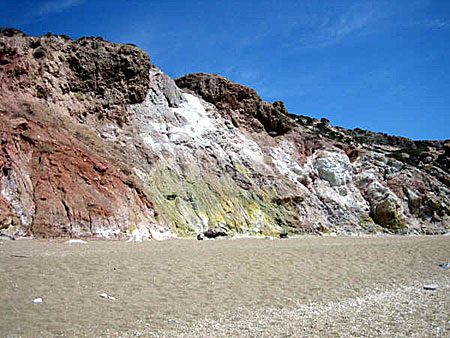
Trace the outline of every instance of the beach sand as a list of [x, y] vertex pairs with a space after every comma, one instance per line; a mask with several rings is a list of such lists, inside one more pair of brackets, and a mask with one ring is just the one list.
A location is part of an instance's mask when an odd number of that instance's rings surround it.
[[[450, 236], [386, 237], [306, 237], [280, 240], [248, 239], [206, 241], [187, 240], [149, 241], [143, 243], [111, 241], [89, 241], [85, 244], [67, 244], [61, 240], [52, 242], [35, 240], [0, 241], [0, 336], [134, 336], [167, 337], [279, 337], [349, 336], [450, 337], [450, 269], [438, 265], [450, 261]], [[436, 290], [423, 290], [427, 284], [437, 284]], [[32, 303], [35, 298], [42, 298], [42, 304]], [[116, 299], [101, 298], [102, 292]]]

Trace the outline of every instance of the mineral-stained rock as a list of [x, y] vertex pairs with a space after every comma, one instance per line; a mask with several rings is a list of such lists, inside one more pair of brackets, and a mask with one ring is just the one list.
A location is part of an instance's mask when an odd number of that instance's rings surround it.
[[234, 83], [219, 75], [200, 73], [187, 75], [176, 80], [176, 84], [181, 88], [186, 88], [201, 96], [204, 100], [213, 104], [220, 110], [226, 111], [229, 118], [235, 126], [241, 126], [257, 131], [264, 130], [273, 135], [281, 135], [290, 131], [292, 122], [289, 117], [282, 101], [277, 101], [271, 104], [262, 100], [253, 89]]
[[375, 222], [382, 225], [383, 227], [395, 230], [398, 230], [406, 228], [406, 222], [399, 217], [399, 213], [398, 211], [399, 207], [393, 198], [390, 198], [389, 196], [384, 199], [378, 203], [373, 206], [373, 218]]
[[[140, 226], [142, 231], [149, 233], [144, 223], [151, 224], [154, 213], [151, 202], [137, 189], [129, 185], [127, 177], [112, 164], [102, 165], [109, 162], [95, 154], [81, 150], [83, 146], [63, 128], [43, 126], [38, 122], [28, 121], [28, 129], [24, 132], [18, 132], [8, 125], [9, 114], [3, 113], [0, 119], [3, 163], [2, 168], [2, 205], [15, 221], [3, 223], [4, 231], [12, 230], [15, 234], [27, 236], [48, 237], [62, 236], [105, 237], [112, 235], [125, 238], [129, 229]], [[107, 171], [106, 166], [113, 169]]]
[[[59, 36], [26, 37], [22, 34], [11, 34], [2, 32], [0, 43], [0, 81], [1, 85], [0, 102], [1, 169], [0, 226], [3, 232], [24, 236], [51, 237], [59, 236], [106, 237], [126, 237], [129, 229], [138, 228], [149, 237], [149, 228], [153, 221], [154, 212], [151, 201], [135, 186], [129, 184], [130, 180], [111, 159], [102, 158], [99, 143], [90, 149], [76, 138], [91, 138], [93, 134], [88, 127], [74, 126], [73, 121], [83, 121], [90, 113], [105, 114], [121, 121], [127, 118], [129, 104], [143, 101], [148, 90], [150, 62], [147, 55], [135, 47], [113, 44], [90, 38], [73, 41]], [[117, 88], [117, 83], [121, 83], [121, 89]]]
[[319, 120], [287, 113], [282, 102], [267, 103], [252, 89], [232, 82], [218, 75], [200, 73], [188, 75], [174, 81], [149, 62], [149, 56], [136, 47], [107, 42], [100, 38], [84, 38], [74, 41], [65, 36], [28, 37], [19, 31], [10, 29], [0, 32], [0, 233], [8, 236], [53, 237], [154, 238], [231, 236], [235, 234], [276, 237], [307, 233], [344, 235], [381, 232], [438, 234], [449, 232], [450, 206], [449, 141], [416, 141], [357, 129], [351, 130], [335, 127], [325, 119]]

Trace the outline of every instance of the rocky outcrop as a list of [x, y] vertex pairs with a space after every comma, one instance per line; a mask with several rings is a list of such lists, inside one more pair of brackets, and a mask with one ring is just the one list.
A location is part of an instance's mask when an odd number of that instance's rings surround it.
[[8, 113], [0, 113], [1, 155], [1, 189], [2, 197], [0, 204], [2, 211], [1, 228], [3, 232], [23, 236], [50, 237], [112, 237], [125, 238], [136, 228], [149, 235], [148, 225], [154, 223], [154, 209], [151, 202], [123, 171], [114, 164], [91, 151], [85, 150], [82, 144], [61, 126], [50, 126], [31, 119], [18, 118]]
[[290, 131], [292, 122], [289, 117], [282, 101], [277, 101], [272, 104], [262, 100], [253, 89], [234, 83], [223, 77], [215, 74], [196, 73], [187, 75], [183, 77], [176, 79], [176, 84], [181, 88], [189, 89], [202, 97], [206, 101], [213, 104], [229, 118], [236, 127], [242, 127], [256, 131], [264, 130], [273, 136], [281, 135]]
[[176, 237], [267, 236], [283, 237], [304, 233], [343, 235], [375, 233], [413, 233], [436, 234], [449, 232], [450, 216], [449, 141], [416, 141], [360, 130], [348, 130], [332, 126], [327, 119], [318, 120], [287, 113], [282, 102], [266, 103], [252, 89], [232, 82], [220, 76], [200, 73], [188, 75], [174, 81], [151, 64], [147, 55], [135, 46], [114, 44], [98, 38], [84, 38], [74, 41], [64, 36], [28, 37], [15, 29], [0, 32], [0, 132], [1, 142], [0, 165], [0, 233], [10, 236], [45, 237], [151, 238], [160, 239]]
[[16, 30], [5, 30], [0, 35], [0, 115], [1, 155], [0, 166], [2, 170], [0, 208], [1, 212], [0, 227], [2, 232], [24, 236], [49, 237], [111, 237], [126, 238], [134, 229], [139, 229], [150, 238], [149, 227], [153, 222], [154, 210], [151, 202], [130, 178], [113, 157], [103, 158], [107, 145], [98, 140], [91, 142], [95, 135], [87, 125], [107, 120], [120, 123], [127, 120], [130, 104], [143, 101], [148, 91], [150, 63], [147, 54], [135, 47], [104, 42], [99, 38], [85, 38], [75, 41], [63, 36], [28, 37]]
[[340, 186], [348, 184], [352, 180], [351, 173], [351, 167], [349, 158], [344, 154], [337, 152], [324, 152], [323, 155], [317, 158], [314, 164], [320, 178], [328, 181], [331, 186]]
[[66, 114], [77, 117], [81, 122], [93, 116], [95, 120], [112, 119], [124, 123], [128, 117], [128, 105], [143, 101], [149, 89], [149, 80], [148, 73], [151, 65], [148, 55], [138, 48], [131, 45], [122, 45], [106, 42], [100, 37], [81, 38], [75, 41], [65, 36], [46, 35], [41, 37], [29, 37], [18, 31], [7, 30], [1, 33], [0, 46], [0, 84], [1, 88], [0, 99], [4, 109], [16, 111], [23, 109], [20, 104], [33, 104], [38, 100], [55, 111], [55, 115]]

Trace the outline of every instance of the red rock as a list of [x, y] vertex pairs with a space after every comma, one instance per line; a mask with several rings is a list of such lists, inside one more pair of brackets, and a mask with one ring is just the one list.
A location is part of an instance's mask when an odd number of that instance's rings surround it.
[[94, 163], [94, 169], [99, 172], [101, 173], [105, 173], [107, 171], [108, 167], [100, 163]]

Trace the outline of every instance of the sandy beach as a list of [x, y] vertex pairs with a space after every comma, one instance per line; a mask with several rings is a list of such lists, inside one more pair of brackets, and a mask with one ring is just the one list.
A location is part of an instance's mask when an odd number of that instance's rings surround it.
[[[133, 243], [110, 241], [89, 241], [85, 244], [67, 244], [63, 241], [42, 241], [34, 240], [0, 241], [0, 335], [5, 337], [66, 336], [237, 337], [282, 337], [349, 336], [448, 337], [450, 333], [450, 269], [438, 265], [450, 261], [450, 236], [411, 237], [366, 237], [358, 238], [308, 237], [280, 240], [246, 239], [210, 241], [180, 240]], [[437, 284], [436, 290], [425, 290], [424, 285]], [[32, 303], [35, 298], [42, 298], [42, 303]]]

